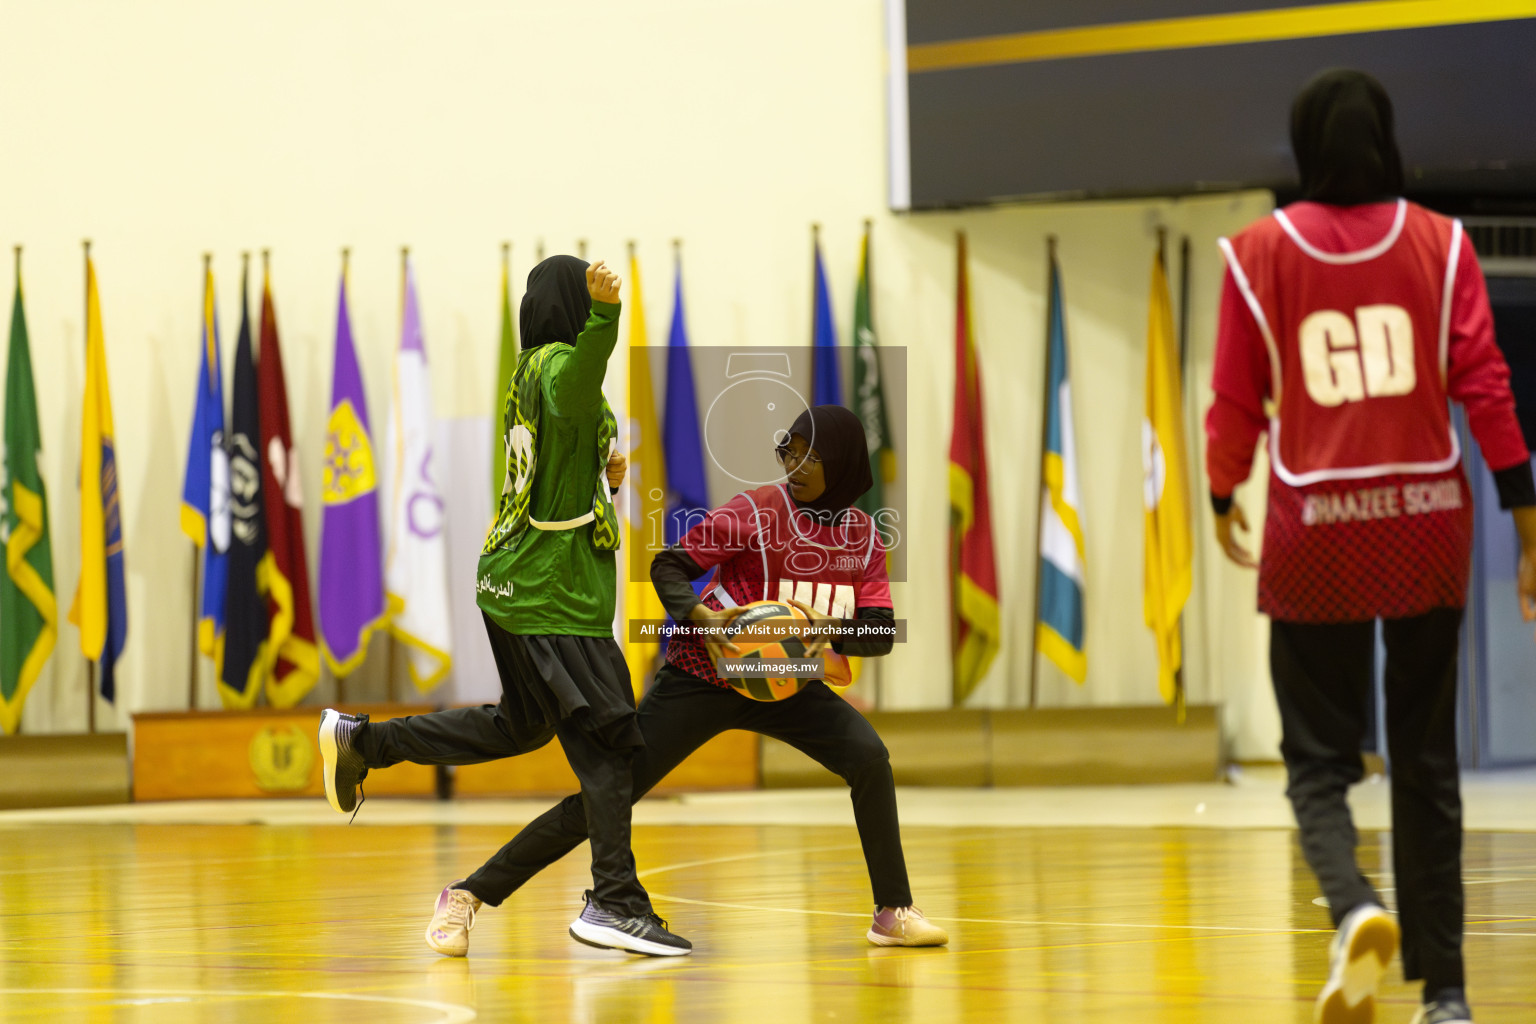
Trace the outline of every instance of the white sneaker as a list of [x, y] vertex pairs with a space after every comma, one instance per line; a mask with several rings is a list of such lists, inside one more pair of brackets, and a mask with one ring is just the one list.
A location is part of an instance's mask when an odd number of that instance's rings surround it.
[[1398, 949], [1400, 929], [1392, 916], [1378, 904], [1362, 904], [1347, 914], [1339, 926], [1330, 949], [1331, 965], [1330, 975], [1317, 1000], [1314, 1018], [1315, 1024], [1371, 1024], [1375, 1018], [1375, 994], [1381, 980]]
[[468, 934], [474, 925], [476, 913], [483, 903], [466, 889], [456, 888], [464, 880], [458, 880], [443, 889], [436, 901], [434, 915], [425, 933], [426, 943], [435, 951], [446, 956], [462, 957], [466, 955], [469, 943]]
[[940, 946], [948, 943], [948, 935], [944, 929], [927, 920], [919, 909], [913, 906], [898, 908], [879, 908], [866, 935], [867, 940], [876, 946], [904, 946], [909, 947]]

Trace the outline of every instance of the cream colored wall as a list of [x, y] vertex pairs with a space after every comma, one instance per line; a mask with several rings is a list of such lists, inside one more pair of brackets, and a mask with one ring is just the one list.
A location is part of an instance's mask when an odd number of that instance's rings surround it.
[[[683, 237], [690, 326], [696, 344], [801, 344], [810, 324], [807, 225], [820, 221], [840, 331], [848, 328], [861, 220], [875, 218], [876, 316], [884, 344], [908, 346], [911, 581], [895, 591], [915, 638], [885, 664], [882, 704], [910, 709], [948, 705], [944, 491], [953, 375], [953, 229], [969, 231], [1006, 640], [976, 703], [999, 706], [1027, 697], [1043, 346], [1044, 234], [1060, 235], [1088, 534], [1089, 682], [1081, 689], [1044, 669], [1041, 703], [1145, 703], [1156, 699], [1152, 641], [1141, 624], [1140, 413], [1147, 285], [1156, 220], [1195, 239], [1191, 377], [1206, 379], [1219, 268], [1213, 240], [1266, 210], [1263, 194], [1185, 202], [1046, 206], [896, 217], [885, 210], [884, 31], [881, 0], [726, 5], [707, 1], [437, 4], [277, 2], [237, 7], [172, 1], [117, 6], [64, 0], [9, 7], [0, 45], [0, 244], [25, 243], [27, 302], [44, 436], [57, 586], [65, 605], [78, 575], [78, 404], [83, 382], [80, 238], [94, 239], [118, 432], [131, 620], [118, 709], [101, 706], [100, 727], [121, 728], [123, 711], [185, 707], [192, 553], [177, 520], [199, 331], [200, 253], [214, 252], [226, 361], [234, 349], [239, 251], [270, 246], [294, 425], [312, 498], [328, 398], [339, 246], [352, 246], [352, 314], [374, 425], [383, 426], [398, 308], [398, 246], [413, 247], [440, 416], [484, 415], [495, 354], [499, 242], [513, 240], [515, 276], [526, 275], [536, 242], [622, 262], [625, 239], [638, 239], [651, 337], [661, 340], [670, 312], [669, 239]], [[1224, 701], [1237, 755], [1273, 756], [1275, 734], [1251, 579], [1215, 561], [1205, 511], [1188, 635], [1191, 698]], [[83, 728], [84, 672], [74, 628], [63, 625], [58, 650], [25, 712], [29, 732]], [[313, 572], [320, 517], [312, 504], [306, 518]], [[359, 687], [378, 686], [380, 651]], [[214, 704], [205, 664], [201, 700]]]

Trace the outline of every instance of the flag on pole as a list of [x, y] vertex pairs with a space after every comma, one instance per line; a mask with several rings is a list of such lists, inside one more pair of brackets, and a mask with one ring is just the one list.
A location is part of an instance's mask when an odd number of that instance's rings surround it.
[[871, 230], [867, 224], [861, 247], [853, 329], [853, 368], [854, 410], [864, 426], [871, 464], [873, 486], [855, 504], [871, 516], [884, 506], [884, 485], [895, 481], [896, 459], [884, 401], [880, 356], [872, 315], [869, 243]]
[[958, 235], [955, 394], [950, 451], [949, 490], [951, 517], [951, 593], [953, 609], [953, 704], [962, 705], [984, 677], [999, 648], [1001, 631], [998, 604], [999, 591], [993, 546], [983, 424], [982, 391], [971, 322], [965, 236]]
[[80, 486], [81, 518], [81, 574], [68, 619], [78, 626], [82, 655], [97, 663], [100, 695], [109, 702], [116, 701], [115, 664], [125, 645], [128, 627], [119, 480], [115, 459], [115, 440], [97, 282], [92, 261], [87, 254], [86, 380], [83, 400]]
[[1164, 702], [1182, 704], [1180, 616], [1191, 590], [1192, 550], [1182, 413], [1182, 391], [1178, 341], [1174, 330], [1171, 301], [1161, 244], [1153, 265], [1149, 308], [1145, 419], [1142, 425], [1144, 480], [1144, 619], [1157, 641], [1159, 690]]
[[812, 392], [812, 405], [843, 404], [837, 339], [829, 290], [819, 240], [819, 229], [813, 228], [813, 263]]
[[262, 482], [261, 433], [257, 374], [254, 362], [248, 304], [248, 268], [241, 270], [241, 317], [232, 380], [232, 406], [228, 445], [229, 471], [230, 542], [225, 610], [226, 631], [223, 662], [220, 668], [218, 688], [223, 707], [243, 709], [254, 706], [269, 668], [268, 648], [269, 622], [261, 570], [267, 551]]
[[57, 611], [53, 580], [46, 490], [38, 462], [41, 442], [25, 318], [18, 246], [16, 287], [10, 331], [5, 403], [3, 477], [0, 487], [0, 541], [4, 549], [5, 573], [0, 576], [0, 712], [0, 732], [13, 735], [19, 731], [23, 705], [56, 643]]
[[[625, 613], [629, 620], [661, 621], [668, 617], [646, 571], [659, 539], [652, 534], [666, 509], [667, 476], [657, 417], [638, 260], [632, 250], [629, 269], [630, 299], [627, 308], [629, 325], [628, 352], [629, 467], [626, 484], [630, 492], [622, 546], [626, 556]], [[625, 630], [625, 654], [635, 695], [638, 699], [661, 651], [659, 641], [632, 641]]]
[[226, 622], [225, 611], [231, 521], [229, 503], [229, 466], [226, 446], [222, 370], [212, 267], [205, 263], [205, 272], [199, 368], [194, 397], [193, 423], [186, 462], [181, 510], [181, 528], [200, 551], [203, 561], [202, 581], [197, 630], [199, 651], [215, 661], [216, 671], [221, 671]]
[[674, 305], [668, 341], [667, 378], [662, 435], [667, 489], [666, 543], [673, 544], [710, 510], [709, 495], [685, 316], [680, 255], [675, 264]]
[[444, 504], [436, 478], [442, 463], [435, 459], [437, 423], [433, 414], [430, 381], [413, 272], [408, 261], [404, 265], [402, 334], [394, 365], [394, 401], [389, 417], [390, 466], [388, 511], [390, 526], [386, 578], [392, 635], [407, 647], [409, 678], [419, 692], [435, 688], [451, 668], [451, 623], [448, 587]]
[[320, 661], [314, 625], [303, 528], [299, 463], [290, 428], [286, 387], [267, 260], [264, 253], [263, 292], [260, 331], [260, 352], [257, 369], [259, 401], [258, 416], [263, 457], [261, 489], [264, 503], [267, 552], [260, 571], [269, 617], [268, 651], [271, 668], [266, 685], [268, 702], [275, 708], [292, 707], [314, 687], [319, 677]]
[[331, 409], [327, 425], [322, 476], [322, 515], [319, 592], [321, 650], [334, 675], [347, 676], [365, 661], [370, 636], [387, 622], [379, 530], [376, 464], [362, 379], [351, 334], [346, 291], [346, 270], [344, 265], [339, 298]]
[[1052, 245], [1049, 274], [1046, 415], [1042, 471], [1036, 647], [1069, 676], [1080, 684], [1086, 677], [1084, 597], [1084, 542], [1080, 516], [1080, 499], [1060, 274]]
[[502, 425], [507, 390], [518, 362], [518, 347], [515, 326], [510, 307], [510, 245], [504, 245], [502, 259], [501, 317], [498, 366], [496, 375], [494, 400], [492, 404], [492, 483], [491, 490], [493, 510], [497, 507], [505, 485], [506, 445]]

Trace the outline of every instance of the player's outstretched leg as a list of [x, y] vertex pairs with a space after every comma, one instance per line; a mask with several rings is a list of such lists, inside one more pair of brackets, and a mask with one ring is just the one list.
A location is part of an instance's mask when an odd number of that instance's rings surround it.
[[476, 913], [482, 905], [482, 901], [467, 890], [459, 887], [466, 881], [461, 879], [451, 883], [442, 890], [435, 904], [433, 917], [427, 928], [425, 936], [427, 944], [435, 951], [446, 956], [464, 957], [467, 953], [469, 942], [468, 932], [474, 927]]
[[367, 715], [356, 716], [329, 709], [323, 712], [318, 734], [318, 742], [323, 761], [323, 778], [326, 797], [333, 808], [342, 813], [352, 813], [358, 806], [360, 786], [368, 771], [361, 755], [355, 748], [353, 742], [354, 734], [368, 722]]
[[1398, 949], [1399, 929], [1395, 920], [1379, 905], [1368, 903], [1353, 908], [1341, 921], [1330, 949], [1331, 968], [1329, 978], [1317, 1000], [1314, 1017], [1316, 1024], [1371, 1024], [1375, 1019], [1375, 994], [1381, 980]]
[[688, 940], [670, 932], [665, 921], [653, 913], [630, 916], [623, 916], [599, 907], [589, 890], [584, 894], [585, 906], [580, 916], [570, 925], [569, 934], [578, 941], [597, 948], [614, 949], [651, 956], [679, 956], [691, 953], [692, 947]]
[[733, 727], [753, 730], [788, 743], [848, 782], [857, 827], [871, 883], [876, 910], [865, 938], [876, 945], [914, 947], [947, 945], [947, 931], [927, 919], [914, 905], [902, 847], [895, 787], [887, 749], [871, 723], [821, 682], [811, 684], [789, 701], [747, 703]]

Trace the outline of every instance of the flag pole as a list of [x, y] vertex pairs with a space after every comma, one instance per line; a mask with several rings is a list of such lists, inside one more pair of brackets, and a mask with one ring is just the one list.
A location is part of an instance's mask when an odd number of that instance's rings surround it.
[[810, 378], [809, 392], [812, 402], [815, 402], [816, 382], [816, 324], [817, 264], [820, 251], [820, 223], [812, 221], [811, 225], [812, 245], [812, 259], [810, 263], [811, 277], [810, 294], [812, 298], [810, 314], [810, 357], [808, 361]]
[[[341, 674], [336, 674], [335, 677], [337, 694], [336, 699], [339, 705], [346, 705], [346, 676]], [[347, 284], [349, 268], [350, 247], [341, 247], [343, 289]]]
[[[1180, 246], [1180, 305], [1178, 330], [1179, 346], [1179, 361], [1180, 409], [1181, 415], [1187, 407], [1184, 394], [1189, 330], [1189, 274], [1191, 250], [1189, 235], [1182, 235]], [[1176, 676], [1176, 690], [1178, 706], [1178, 720], [1181, 725], [1186, 721], [1187, 698], [1184, 676], [1184, 616], [1181, 611], [1179, 619], [1179, 635], [1181, 654], [1181, 664]], [[1198, 549], [1198, 545], [1192, 545], [1191, 558], [1195, 558], [1194, 551]]]
[[[1185, 702], [1183, 690], [1183, 669], [1181, 656], [1181, 664], [1174, 674], [1174, 702], [1178, 721], [1181, 725], [1185, 720]], [[1166, 226], [1159, 224], [1156, 229], [1157, 239], [1157, 260], [1160, 265], [1166, 282], [1168, 269], [1167, 252], [1167, 231]], [[1184, 342], [1182, 317], [1184, 311], [1181, 305], [1181, 319], [1179, 340], [1180, 350], [1180, 363], [1182, 367]], [[1178, 627], [1182, 650], [1182, 638], [1183, 626], [1181, 613]], [[1181, 302], [1183, 286], [1181, 282]], [[1180, 404], [1182, 412], [1182, 395]]]
[[[1057, 236], [1051, 233], [1047, 238], [1046, 341], [1046, 369], [1043, 379], [1043, 394], [1040, 439], [1040, 472], [1036, 478], [1043, 483], [1046, 448], [1048, 442], [1050, 400], [1050, 357], [1051, 307], [1055, 294], [1053, 284], [1056, 273]], [[1040, 548], [1040, 523], [1037, 516], [1036, 543], [1037, 555], [1034, 565], [1034, 576], [1032, 591], [1035, 600], [1034, 627], [1031, 633], [1031, 650], [1029, 700], [1028, 707], [1034, 710], [1038, 705], [1039, 670], [1038, 665], [1039, 649], [1040, 594], [1041, 588], [1043, 552]], [[1042, 505], [1039, 515], [1043, 517], [1043, 500], [1037, 492], [1037, 501]]]
[[[397, 699], [396, 668], [397, 652], [397, 642], [392, 629], [386, 629], [387, 658], [386, 662], [387, 700], [393, 704]], [[403, 333], [409, 261], [409, 246], [401, 246], [401, 321]], [[392, 541], [386, 541], [386, 553]], [[392, 509], [385, 512], [392, 518]], [[386, 593], [386, 608], [388, 608], [388, 597]], [[398, 389], [398, 379], [395, 385]]]
[[545, 244], [544, 240], [541, 236], [536, 243], [536, 263], [542, 263], [545, 258]]
[[[189, 711], [197, 709], [198, 658], [198, 633], [199, 611], [198, 603], [201, 562], [199, 556], [202, 548], [193, 540], [193, 557], [189, 575], [189, 585], [192, 606], [191, 627], [191, 639], [189, 653], [188, 706]], [[211, 271], [212, 252], [203, 253], [203, 288], [206, 295], [208, 277]]]
[[[633, 428], [634, 414], [631, 400], [632, 394], [630, 383], [635, 355], [630, 349], [627, 340], [625, 346], [626, 353], [624, 361], [625, 375], [625, 414], [622, 430], [625, 456], [633, 456]], [[632, 306], [638, 293], [638, 283], [629, 272], [635, 262], [637, 250], [636, 240], [630, 238], [626, 243], [626, 251], [627, 261], [624, 274], [630, 278]], [[624, 521], [632, 523], [628, 515], [635, 510], [626, 506]], [[629, 492], [638, 494], [638, 486], [631, 486]], [[625, 492], [621, 488], [620, 499], [626, 498]], [[621, 572], [621, 576], [627, 577], [627, 573]], [[646, 353], [642, 352], [641, 356], [646, 358]]]
[[578, 257], [583, 260], [587, 259], [587, 238], [581, 238], [577, 240]]
[[[95, 705], [96, 683], [96, 662], [87, 657], [87, 690], [88, 732], [92, 734], [96, 733], [96, 709]], [[85, 315], [84, 322], [87, 354], [89, 358], [89, 291], [91, 239], [83, 239], [86, 280], [85, 297]]]
[[[873, 292], [872, 255], [871, 251], [873, 219], [866, 216], [863, 221], [864, 237], [863, 249], [865, 286], [869, 295], [868, 300], [872, 325]], [[883, 659], [869, 659], [874, 663], [867, 666], [873, 672], [873, 706], [876, 710], [880, 709], [884, 685], [884, 666]], [[872, 472], [883, 476], [883, 465], [877, 466], [871, 465]], [[886, 552], [887, 569], [890, 563], [890, 554]], [[883, 439], [886, 444], [891, 444], [891, 438], [887, 437]], [[879, 378], [883, 392], [883, 372]], [[882, 478], [882, 494], [884, 494], [884, 482]], [[877, 365], [879, 361], [877, 353], [875, 358]], [[856, 394], [853, 401], [858, 402]]]

